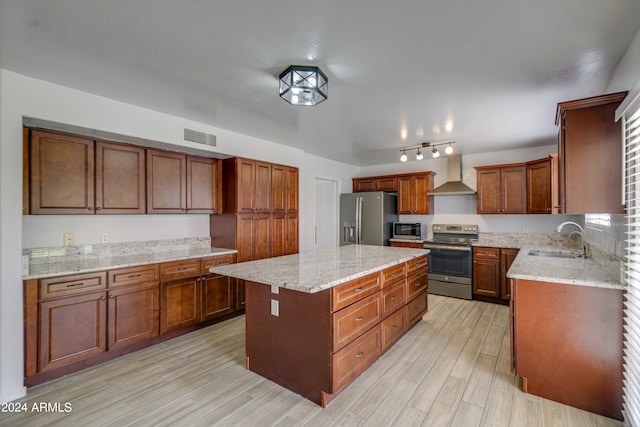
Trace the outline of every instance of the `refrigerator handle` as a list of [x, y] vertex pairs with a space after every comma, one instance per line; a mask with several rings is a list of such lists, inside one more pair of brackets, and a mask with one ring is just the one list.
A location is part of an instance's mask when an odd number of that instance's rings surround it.
[[362, 244], [362, 217], [363, 201], [363, 197], [358, 197], [358, 202], [357, 200], [358, 205], [357, 212], [357, 244]]
[[355, 236], [354, 240], [355, 244], [358, 244], [358, 240], [359, 220], [359, 197], [356, 197], [355, 200]]

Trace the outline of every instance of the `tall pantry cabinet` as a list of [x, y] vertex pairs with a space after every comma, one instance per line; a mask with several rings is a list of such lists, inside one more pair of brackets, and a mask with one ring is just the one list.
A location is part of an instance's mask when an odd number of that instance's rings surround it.
[[242, 262], [295, 253], [298, 251], [298, 168], [268, 163], [244, 158], [232, 158], [223, 160], [222, 168], [224, 191], [222, 215], [212, 215], [210, 221], [212, 245], [221, 247], [238, 249], [238, 262]]

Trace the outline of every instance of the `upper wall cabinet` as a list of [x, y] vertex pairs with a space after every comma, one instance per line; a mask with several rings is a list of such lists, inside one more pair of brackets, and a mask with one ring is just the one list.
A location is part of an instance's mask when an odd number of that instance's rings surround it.
[[398, 190], [397, 176], [394, 175], [390, 176], [383, 176], [360, 178], [353, 178], [352, 182], [353, 192], [385, 191], [394, 192]]
[[477, 170], [477, 214], [521, 214], [526, 213], [526, 168], [525, 164], [510, 164], [508, 165], [502, 165], [480, 166], [474, 168]]
[[133, 214], [156, 213], [195, 213], [212, 214], [220, 212], [222, 200], [221, 189], [221, 162], [217, 159], [194, 157], [178, 153], [107, 141], [95, 141], [90, 138], [51, 131], [24, 128], [23, 214]]
[[275, 213], [293, 213], [298, 212], [298, 168], [283, 165], [271, 164], [272, 177], [271, 182], [272, 187], [271, 194], [272, 211]]
[[95, 167], [96, 179], [95, 204], [97, 214], [145, 214], [145, 148], [136, 146], [98, 141], [96, 145], [96, 162]]
[[559, 213], [570, 214], [603, 213], [624, 213], [624, 206], [622, 202], [622, 166], [623, 162], [622, 143], [622, 123], [615, 121], [615, 111], [628, 92], [620, 92], [612, 94], [559, 103], [557, 108], [556, 123], [559, 127], [558, 145], [559, 191]]
[[434, 172], [425, 172], [397, 176], [398, 188], [398, 214], [405, 214], [428, 215], [433, 213], [433, 204], [434, 200], [433, 196], [428, 196], [428, 194], [434, 187]]
[[95, 212], [94, 157], [94, 141], [86, 138], [58, 133], [35, 130], [30, 130], [28, 147], [29, 161], [28, 187], [30, 191], [30, 214], [91, 214]]
[[552, 213], [552, 157], [550, 157], [530, 162], [526, 164], [527, 176], [527, 213], [532, 214], [548, 214]]

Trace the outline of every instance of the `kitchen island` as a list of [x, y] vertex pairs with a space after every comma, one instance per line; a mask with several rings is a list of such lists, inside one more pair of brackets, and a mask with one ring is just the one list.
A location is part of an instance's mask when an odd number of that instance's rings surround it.
[[351, 245], [342, 247], [211, 268], [210, 272], [244, 280], [246, 288], [246, 368], [303, 396], [324, 407], [343, 389], [365, 370], [412, 326], [418, 322], [427, 309], [427, 250], [360, 245]]

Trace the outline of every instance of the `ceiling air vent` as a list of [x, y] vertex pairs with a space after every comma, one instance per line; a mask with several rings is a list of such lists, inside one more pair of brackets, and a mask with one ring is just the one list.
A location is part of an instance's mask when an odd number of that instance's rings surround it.
[[216, 146], [216, 135], [209, 134], [191, 129], [183, 128], [183, 140], [185, 141], [212, 146]]

